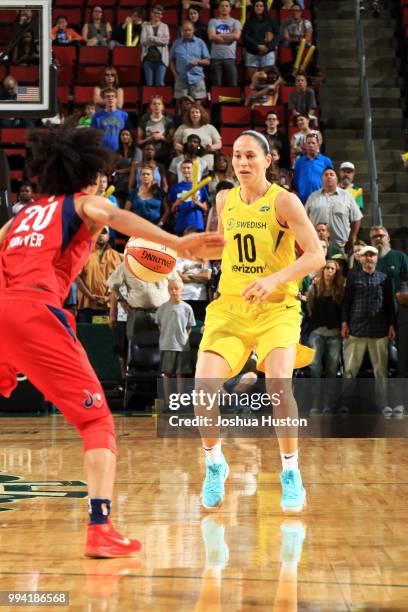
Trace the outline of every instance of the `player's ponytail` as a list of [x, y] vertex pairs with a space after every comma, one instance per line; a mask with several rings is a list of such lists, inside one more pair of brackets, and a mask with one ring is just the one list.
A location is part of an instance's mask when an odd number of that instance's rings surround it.
[[96, 184], [98, 173], [109, 173], [113, 164], [113, 153], [102, 144], [103, 133], [99, 130], [90, 128], [81, 130], [74, 127], [63, 127], [56, 130], [51, 128], [30, 131], [28, 144], [32, 153], [32, 160], [28, 166], [30, 176], [36, 177], [42, 192], [57, 195], [79, 192], [87, 186]]

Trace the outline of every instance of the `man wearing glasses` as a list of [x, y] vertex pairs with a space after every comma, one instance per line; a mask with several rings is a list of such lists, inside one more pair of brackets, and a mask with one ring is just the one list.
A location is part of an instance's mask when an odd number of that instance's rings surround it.
[[397, 282], [398, 278], [403, 274], [408, 273], [408, 256], [403, 252], [391, 248], [390, 243], [390, 237], [386, 228], [382, 226], [374, 226], [370, 228], [370, 242], [378, 251], [378, 257], [377, 270], [386, 274], [390, 277], [392, 285], [393, 294], [395, 297]]

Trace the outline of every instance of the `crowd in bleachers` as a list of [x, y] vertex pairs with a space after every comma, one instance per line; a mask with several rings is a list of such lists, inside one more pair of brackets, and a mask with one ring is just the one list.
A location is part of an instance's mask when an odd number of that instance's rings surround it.
[[[105, 145], [115, 153], [115, 166], [110, 177], [101, 177], [101, 194], [111, 185], [115, 190], [109, 199], [176, 234], [216, 228], [214, 207], [217, 190], [237, 185], [231, 165], [232, 144], [241, 131], [249, 127], [264, 133], [270, 144], [272, 159], [267, 178], [298, 194], [320, 236], [328, 257], [326, 267], [303, 280], [299, 293], [304, 311], [304, 338], [318, 350], [310, 374], [333, 376], [339, 371], [342, 338], [345, 342], [343, 369], [346, 376], [356, 376], [368, 346], [375, 376], [388, 375], [388, 342], [395, 339], [396, 330], [407, 347], [407, 255], [391, 249], [386, 228], [372, 228], [369, 246], [358, 239], [363, 207], [363, 191], [354, 181], [356, 169], [352, 161], [343, 161], [337, 175], [330, 158], [319, 151], [324, 142], [319, 123], [319, 88], [325, 84], [314, 50], [313, 2], [249, 0], [243, 9], [240, 2], [184, 1], [169, 0], [146, 7], [146, 3], [110, 0], [97, 1], [57, 0], [53, 9], [53, 57], [58, 70], [59, 113], [47, 122], [56, 128], [64, 122], [83, 130], [93, 126], [103, 132]], [[78, 280], [78, 298], [73, 290], [66, 305], [78, 312], [78, 320], [92, 322], [94, 316], [108, 316], [112, 327], [121, 329], [116, 346], [124, 364], [126, 337], [155, 325], [153, 314], [167, 299], [167, 281], [152, 287], [131, 277], [117, 256], [126, 240], [105, 229], [93, 256]], [[12, 184], [19, 193], [13, 213], [37, 196], [25, 179], [26, 120], [2, 122], [1, 142], [9, 155]], [[185, 286], [183, 295], [192, 307], [197, 321], [203, 321], [205, 304], [217, 294], [219, 261], [203, 266], [180, 260], [176, 269]], [[33, 31], [16, 46], [9, 74], [2, 82], [1, 99], [14, 98], [19, 83], [28, 84], [37, 80], [38, 51]], [[22, 11], [0, 29], [0, 45], [30, 18], [29, 11]], [[180, 196], [208, 174], [212, 181], [184, 202]], [[408, 366], [404, 348], [400, 348], [399, 375], [407, 376]], [[358, 293], [362, 282], [373, 290]]]

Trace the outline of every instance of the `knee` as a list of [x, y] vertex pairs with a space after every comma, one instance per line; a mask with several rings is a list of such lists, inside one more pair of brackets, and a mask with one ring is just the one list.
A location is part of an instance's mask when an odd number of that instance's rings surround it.
[[101, 415], [76, 426], [83, 440], [84, 448], [85, 452], [90, 450], [102, 448], [108, 449], [115, 454], [117, 453], [116, 440], [113, 418], [107, 406]]

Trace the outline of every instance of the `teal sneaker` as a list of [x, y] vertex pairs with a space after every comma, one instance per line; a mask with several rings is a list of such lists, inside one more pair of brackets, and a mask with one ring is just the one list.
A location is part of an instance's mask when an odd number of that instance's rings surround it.
[[229, 473], [229, 468], [223, 455], [222, 456], [222, 463], [216, 463], [206, 460], [206, 474], [201, 494], [202, 498], [202, 503], [204, 507], [211, 510], [215, 510], [220, 508], [223, 502], [225, 492], [224, 487], [224, 483]]
[[297, 565], [300, 563], [303, 545], [306, 533], [306, 527], [302, 521], [294, 520], [285, 520], [281, 525], [281, 537], [282, 535], [280, 554], [280, 561], [284, 564], [286, 568], [291, 568], [296, 569]]
[[207, 515], [201, 522], [201, 528], [202, 536], [205, 548], [205, 558], [206, 556], [205, 568], [213, 568], [218, 567], [223, 569], [227, 566], [229, 558], [229, 550], [225, 540], [225, 528], [221, 518], [222, 515]]
[[306, 493], [302, 481], [301, 475], [299, 470], [287, 469], [280, 474], [280, 478], [282, 486], [282, 491], [281, 508], [283, 512], [301, 512], [306, 505]]

